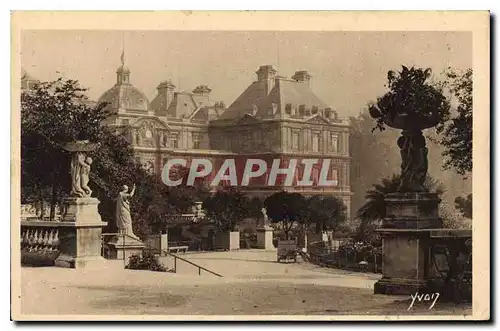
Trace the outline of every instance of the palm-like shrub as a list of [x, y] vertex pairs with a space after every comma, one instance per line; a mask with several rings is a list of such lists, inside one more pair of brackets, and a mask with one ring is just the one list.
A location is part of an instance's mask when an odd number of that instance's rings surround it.
[[[386, 216], [386, 209], [385, 196], [388, 194], [397, 192], [400, 184], [400, 175], [394, 175], [389, 178], [383, 178], [381, 182], [373, 185], [372, 189], [368, 190], [366, 194], [366, 203], [357, 211], [357, 218], [361, 221], [356, 235], [357, 240], [365, 240], [368, 231], [373, 224], [382, 221]], [[427, 175], [423, 186], [431, 192], [437, 193], [438, 197], [444, 192], [442, 185], [438, 181]]]

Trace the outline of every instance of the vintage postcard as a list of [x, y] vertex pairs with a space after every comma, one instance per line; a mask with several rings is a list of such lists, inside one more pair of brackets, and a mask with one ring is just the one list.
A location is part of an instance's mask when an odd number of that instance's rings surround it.
[[17, 321], [40, 320], [316, 320], [488, 320], [490, 316], [490, 167], [489, 152], [490, 62], [489, 11], [438, 12], [251, 12], [12, 12], [12, 319]]

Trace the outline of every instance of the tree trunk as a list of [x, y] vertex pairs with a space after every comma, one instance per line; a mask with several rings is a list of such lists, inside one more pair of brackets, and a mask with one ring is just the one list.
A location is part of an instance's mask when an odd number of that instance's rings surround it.
[[40, 219], [43, 220], [44, 214], [44, 201], [42, 189], [39, 189], [39, 198], [40, 214]]
[[50, 210], [50, 221], [53, 221], [55, 218], [55, 208], [57, 200], [56, 180], [56, 176], [55, 171], [53, 171], [52, 176], [52, 186]]

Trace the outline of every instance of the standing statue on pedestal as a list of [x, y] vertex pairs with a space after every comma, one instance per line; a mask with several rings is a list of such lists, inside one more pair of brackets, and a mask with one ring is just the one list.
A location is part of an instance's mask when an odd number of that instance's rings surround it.
[[119, 193], [116, 199], [116, 219], [118, 230], [120, 234], [124, 234], [139, 240], [139, 238], [134, 234], [132, 226], [132, 222], [130, 210], [130, 203], [128, 199], [134, 195], [135, 191], [135, 183], [129, 193], [129, 189], [127, 185], [123, 185], [122, 189]]
[[268, 220], [267, 211], [265, 207], [261, 209], [261, 210], [263, 217], [263, 221], [262, 225], [264, 226], [268, 225]]

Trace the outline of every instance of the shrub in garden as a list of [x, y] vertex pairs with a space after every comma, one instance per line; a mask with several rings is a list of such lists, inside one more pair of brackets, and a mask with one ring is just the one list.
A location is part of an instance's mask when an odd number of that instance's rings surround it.
[[167, 270], [165, 266], [159, 262], [157, 257], [153, 254], [148, 252], [144, 252], [142, 256], [133, 254], [129, 258], [129, 262], [125, 268], [133, 270], [147, 270], [163, 272], [167, 272], [167, 271], [171, 272], [171, 270]]

